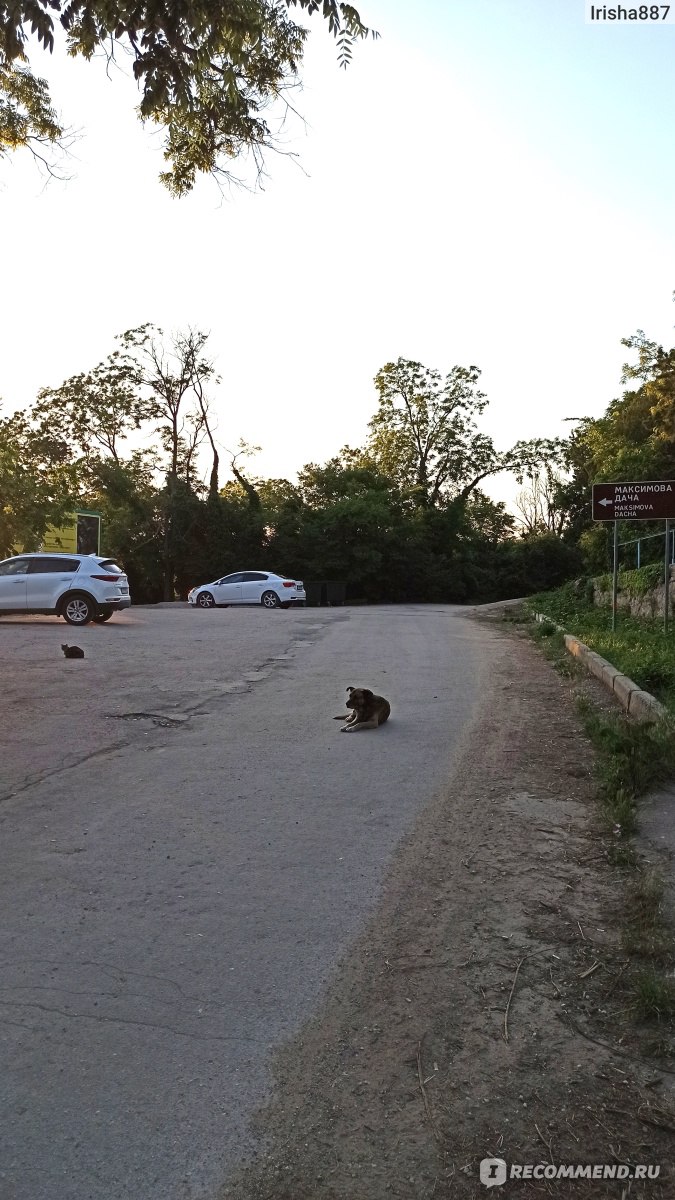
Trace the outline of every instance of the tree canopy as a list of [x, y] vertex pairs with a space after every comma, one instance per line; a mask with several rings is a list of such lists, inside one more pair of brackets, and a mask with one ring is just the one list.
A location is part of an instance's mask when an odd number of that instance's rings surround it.
[[260, 177], [266, 151], [277, 146], [274, 130], [265, 113], [297, 80], [308, 30], [291, 19], [288, 9], [296, 7], [309, 16], [320, 13], [337, 42], [339, 65], [348, 65], [355, 40], [372, 34], [353, 5], [335, 0], [239, 0], [140, 0], [0, 0], [0, 154], [23, 146], [33, 149], [59, 143], [65, 132], [52, 106], [47, 83], [32, 73], [28, 51], [36, 45], [53, 52], [59, 31], [65, 36], [68, 55], [91, 59], [100, 52], [112, 59], [118, 52], [129, 56], [140, 93], [139, 116], [165, 129], [164, 155], [169, 168], [159, 177], [173, 195], [182, 196], [193, 188], [198, 172], [231, 178], [231, 162], [250, 153]]
[[506, 452], [498, 452], [489, 436], [478, 429], [477, 420], [487, 406], [487, 398], [478, 388], [480, 370], [475, 366], [455, 366], [444, 376], [418, 362], [401, 358], [386, 364], [375, 377], [379, 405], [369, 425], [370, 433], [366, 448], [369, 460], [408, 491], [420, 507], [432, 507], [454, 501], [465, 502], [482, 480], [501, 471], [511, 470], [520, 478], [561, 454], [558, 439], [536, 439], [518, 442]]

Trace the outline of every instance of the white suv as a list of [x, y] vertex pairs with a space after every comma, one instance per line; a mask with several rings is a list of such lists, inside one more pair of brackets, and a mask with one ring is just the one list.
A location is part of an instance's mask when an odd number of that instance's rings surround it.
[[27, 553], [0, 561], [0, 613], [40, 613], [61, 615], [70, 625], [81, 626], [91, 621], [103, 624], [117, 611], [129, 607], [131, 603], [127, 577], [119, 566], [111, 559], [92, 555], [44, 553]]

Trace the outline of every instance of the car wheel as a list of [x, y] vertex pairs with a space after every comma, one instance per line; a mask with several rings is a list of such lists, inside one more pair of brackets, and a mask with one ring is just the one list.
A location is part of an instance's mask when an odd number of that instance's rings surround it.
[[277, 608], [281, 606], [281, 603], [277, 594], [273, 591], [267, 591], [262, 594], [261, 599], [262, 605], [269, 609]]
[[94, 617], [96, 613], [96, 608], [92, 600], [84, 594], [79, 594], [75, 593], [62, 603], [61, 610], [61, 614], [69, 625], [82, 626], [90, 622]]
[[107, 610], [109, 611], [99, 613], [95, 616], [92, 619], [94, 623], [102, 624], [109, 620], [112, 617], [114, 610]]
[[201, 592], [197, 599], [197, 606], [205, 609], [209, 609], [215, 607], [215, 599], [212, 593], [208, 592]]

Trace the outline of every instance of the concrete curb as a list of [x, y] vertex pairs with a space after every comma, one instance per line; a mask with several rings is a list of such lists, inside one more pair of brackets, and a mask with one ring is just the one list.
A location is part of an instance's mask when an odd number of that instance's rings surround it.
[[583, 665], [611, 691], [628, 714], [641, 723], [652, 723], [669, 719], [670, 715], [667, 710], [653, 695], [640, 689], [638, 685], [574, 636], [568, 633], [544, 614], [535, 611], [534, 618], [539, 623], [548, 622], [564, 635], [565, 645], [569, 653], [579, 660]]

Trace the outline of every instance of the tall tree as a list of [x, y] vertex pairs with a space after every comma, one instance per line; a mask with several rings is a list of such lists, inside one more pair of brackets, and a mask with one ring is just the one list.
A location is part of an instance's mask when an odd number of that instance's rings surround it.
[[338, 43], [339, 63], [348, 64], [354, 41], [370, 33], [353, 5], [335, 0], [195, 0], [142, 0], [137, 5], [118, 0], [0, 0], [0, 151], [34, 143], [58, 142], [63, 133], [52, 109], [46, 83], [31, 74], [27, 50], [31, 41], [52, 52], [55, 46], [55, 18], [65, 32], [68, 54], [89, 60], [101, 52], [111, 59], [119, 49], [130, 55], [140, 93], [139, 116], [166, 130], [164, 156], [170, 168], [159, 177], [175, 196], [189, 193], [199, 172], [230, 177], [230, 163], [248, 152], [261, 174], [265, 151], [279, 146], [272, 125], [263, 114], [296, 82], [308, 31], [291, 20], [287, 9], [297, 6], [309, 16], [320, 12]]
[[213, 363], [203, 353], [208, 338], [207, 334], [191, 330], [186, 333], [176, 333], [166, 343], [162, 330], [147, 324], [122, 334], [120, 338], [124, 360], [130, 367], [132, 380], [146, 399], [157, 422], [157, 430], [167, 459], [166, 484], [163, 495], [164, 507], [164, 539], [163, 546], [164, 600], [173, 600], [176, 577], [177, 557], [190, 532], [195, 513], [191, 498], [198, 480], [196, 464], [197, 450], [204, 436], [208, 414], [202, 385], [214, 377]]
[[475, 480], [474, 487], [494, 465], [496, 453], [490, 439], [478, 431], [474, 419], [484, 411], [487, 401], [477, 386], [480, 373], [478, 368], [456, 366], [443, 378], [440, 373], [414, 361], [399, 358], [396, 362], [387, 363], [374, 378], [378, 396], [378, 408], [369, 425], [370, 432], [367, 449], [381, 470], [413, 493], [419, 506], [436, 505], [446, 489], [456, 493]]
[[378, 394], [378, 408], [369, 425], [370, 431], [366, 449], [373, 462], [413, 496], [419, 507], [432, 507], [451, 501], [464, 503], [484, 479], [500, 471], [511, 470], [520, 478], [527, 471], [532, 471], [558, 453], [560, 444], [556, 439], [537, 439], [519, 442], [506, 452], [498, 453], [491, 438], [478, 429], [477, 420], [487, 405], [486, 395], [478, 389], [479, 368], [456, 366], [445, 376], [414, 361], [399, 358], [396, 363], [388, 363], [376, 374], [375, 383]]

